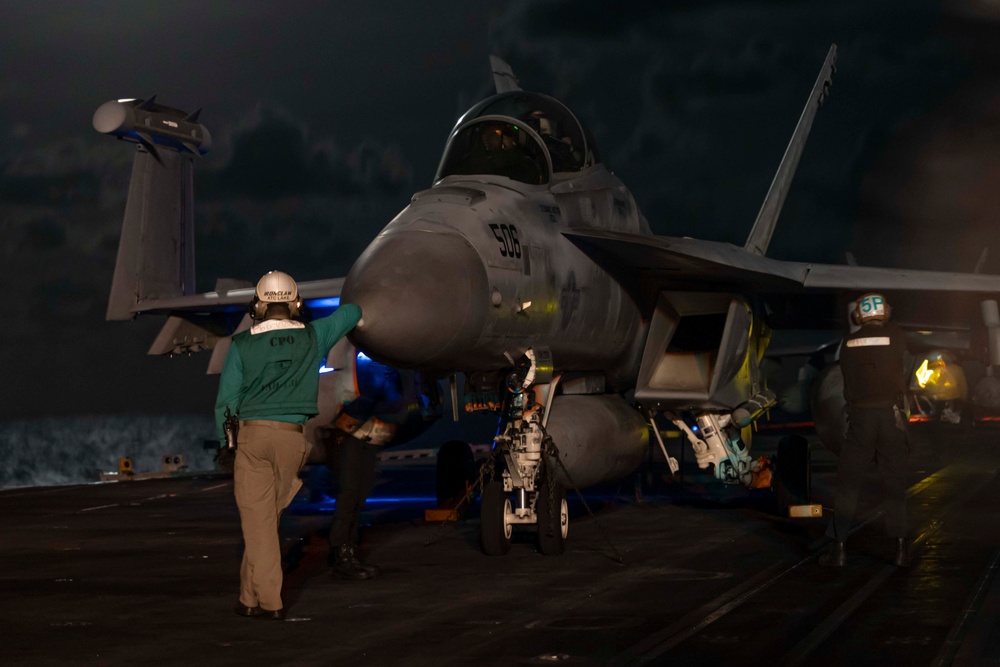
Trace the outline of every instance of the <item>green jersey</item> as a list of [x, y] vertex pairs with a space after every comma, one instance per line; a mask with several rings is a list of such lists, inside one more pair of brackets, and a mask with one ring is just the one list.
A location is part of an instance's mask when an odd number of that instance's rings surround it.
[[361, 316], [360, 308], [352, 304], [345, 304], [332, 314], [310, 323], [304, 323], [293, 320], [266, 320], [234, 336], [224, 364], [215, 409], [218, 437], [224, 442], [223, 424], [227, 410], [245, 420], [262, 419], [303, 423], [316, 413], [320, 362], [340, 339], [357, 324]]

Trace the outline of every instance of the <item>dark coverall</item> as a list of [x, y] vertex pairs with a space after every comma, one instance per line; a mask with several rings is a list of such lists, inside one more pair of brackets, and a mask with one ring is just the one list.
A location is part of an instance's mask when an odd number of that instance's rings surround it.
[[330, 546], [334, 548], [346, 544], [357, 545], [359, 541], [360, 516], [368, 497], [373, 490], [376, 476], [377, 450], [375, 445], [353, 437], [346, 433], [336, 432], [327, 447], [327, 467], [337, 474], [336, 507], [329, 535]]
[[848, 419], [847, 438], [839, 457], [834, 517], [826, 534], [840, 543], [846, 541], [857, 508], [858, 498], [866, 468], [874, 456], [883, 483], [886, 532], [891, 538], [905, 538], [907, 531], [905, 480], [909, 456], [904, 417], [897, 416], [906, 388], [905, 368], [906, 338], [901, 329], [894, 322], [869, 323], [846, 337], [840, 353], [840, 364], [844, 382], [844, 396], [847, 403]]
[[370, 360], [356, 369], [356, 378], [361, 395], [345, 406], [335, 423], [327, 449], [327, 464], [331, 471], [336, 471], [338, 479], [335, 512], [329, 535], [331, 548], [346, 544], [357, 545], [359, 541], [359, 522], [366, 500], [374, 488], [378, 449], [394, 438], [401, 422], [406, 420], [408, 404], [403, 389], [401, 371]]

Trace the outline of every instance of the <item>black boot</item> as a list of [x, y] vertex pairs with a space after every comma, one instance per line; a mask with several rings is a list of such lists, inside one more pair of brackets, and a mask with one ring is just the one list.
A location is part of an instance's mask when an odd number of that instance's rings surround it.
[[898, 567], [909, 567], [909, 551], [907, 541], [905, 538], [896, 538], [896, 551], [893, 563]]
[[845, 543], [837, 541], [832, 545], [828, 553], [821, 555], [819, 559], [819, 565], [826, 567], [838, 568], [846, 566], [846, 552]]
[[342, 544], [332, 549], [332, 560], [331, 564], [333, 576], [344, 579], [363, 580], [374, 578], [380, 574], [380, 570], [376, 567], [363, 564], [356, 555], [356, 547], [352, 544]]
[[286, 616], [286, 611], [283, 607], [277, 610], [268, 610], [261, 608], [259, 613], [253, 617], [263, 620], [285, 620]]
[[234, 610], [236, 614], [246, 617], [252, 617], [259, 616], [263, 610], [258, 606], [251, 607], [244, 605], [241, 601], [237, 601]]

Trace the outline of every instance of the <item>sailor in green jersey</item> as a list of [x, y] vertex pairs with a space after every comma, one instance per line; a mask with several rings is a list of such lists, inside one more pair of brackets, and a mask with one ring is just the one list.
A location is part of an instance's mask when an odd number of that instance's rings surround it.
[[222, 372], [215, 409], [218, 436], [224, 444], [223, 424], [227, 410], [240, 418], [234, 469], [235, 496], [240, 515], [245, 547], [240, 573], [240, 595], [235, 611], [242, 616], [281, 620], [286, 615], [281, 597], [282, 573], [277, 520], [301, 487], [298, 474], [305, 461], [307, 448], [302, 425], [316, 413], [320, 362], [334, 345], [361, 320], [360, 307], [344, 303], [332, 315], [306, 324], [297, 320], [301, 305], [296, 282], [284, 272], [271, 271], [259, 280], [251, 310], [255, 323], [250, 330], [234, 335]]

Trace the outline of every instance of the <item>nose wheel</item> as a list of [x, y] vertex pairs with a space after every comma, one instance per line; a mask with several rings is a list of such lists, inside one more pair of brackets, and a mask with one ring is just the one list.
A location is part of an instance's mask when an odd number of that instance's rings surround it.
[[565, 548], [565, 541], [568, 535], [569, 514], [565, 492], [559, 484], [553, 483], [551, 490], [547, 481], [541, 483], [536, 500], [537, 534], [539, 551], [546, 555], [558, 555], [563, 553]]
[[488, 555], [497, 556], [507, 554], [510, 548], [513, 529], [513, 524], [511, 520], [514, 515], [509, 495], [504, 489], [504, 482], [494, 480], [486, 484], [481, 497], [480, 541], [483, 552]]

